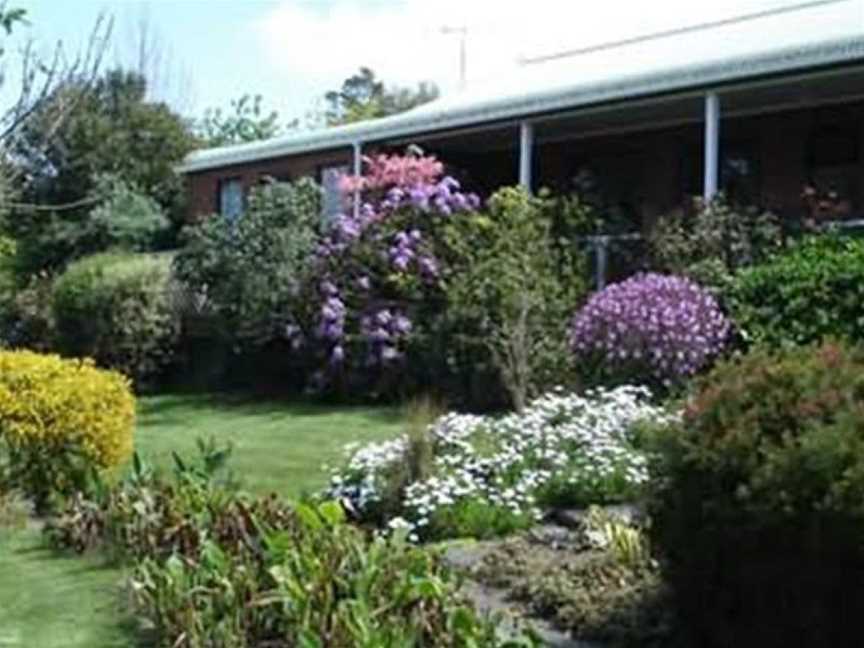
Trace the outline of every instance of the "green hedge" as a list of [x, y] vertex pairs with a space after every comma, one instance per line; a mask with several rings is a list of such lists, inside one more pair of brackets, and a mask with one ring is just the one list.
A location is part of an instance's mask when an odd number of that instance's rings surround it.
[[659, 432], [652, 510], [653, 535], [677, 599], [679, 617], [691, 636], [688, 645], [709, 647], [748, 646], [806, 646], [813, 648], [853, 645], [846, 638], [864, 632], [864, 591], [860, 583], [864, 566], [864, 352], [829, 343], [817, 348], [792, 348], [777, 356], [762, 350], [716, 368], [701, 385], [687, 405], [680, 423]]
[[93, 357], [98, 364], [119, 370], [132, 378], [140, 385], [154, 379], [172, 360], [180, 333], [180, 318], [175, 303], [170, 257], [166, 255], [150, 255], [123, 253], [104, 253], [85, 258], [74, 263], [58, 278], [53, 289], [52, 306], [56, 322], [58, 349], [66, 355]]
[[766, 263], [744, 269], [737, 273], [726, 295], [729, 307], [744, 336], [751, 342], [778, 347], [788, 343], [805, 344], [831, 337], [860, 341], [864, 340], [864, 241], [831, 234], [805, 239], [783, 254]]

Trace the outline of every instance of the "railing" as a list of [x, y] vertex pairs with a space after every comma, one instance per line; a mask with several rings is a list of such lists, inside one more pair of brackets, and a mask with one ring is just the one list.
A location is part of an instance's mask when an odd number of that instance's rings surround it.
[[592, 260], [593, 268], [594, 285], [597, 290], [603, 289], [611, 278], [619, 278], [641, 269], [644, 265], [645, 252], [644, 247], [644, 239], [641, 233], [635, 232], [621, 234], [597, 235], [576, 238], [577, 242], [584, 245], [587, 249]]

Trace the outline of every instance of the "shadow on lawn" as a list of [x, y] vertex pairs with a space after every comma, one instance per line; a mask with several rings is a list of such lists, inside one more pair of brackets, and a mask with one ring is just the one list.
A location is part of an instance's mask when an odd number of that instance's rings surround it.
[[394, 406], [335, 405], [322, 402], [265, 398], [229, 392], [205, 394], [170, 394], [149, 396], [139, 401], [139, 427], [145, 427], [184, 422], [197, 412], [209, 414], [220, 411], [226, 414], [264, 418], [276, 420], [288, 417], [323, 417], [337, 415], [350, 415], [371, 423], [391, 424], [399, 422], [403, 416], [404, 407]]

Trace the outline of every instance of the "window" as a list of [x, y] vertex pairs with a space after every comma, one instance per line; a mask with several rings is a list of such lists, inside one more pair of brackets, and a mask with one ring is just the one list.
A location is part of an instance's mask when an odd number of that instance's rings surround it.
[[231, 220], [237, 219], [241, 214], [243, 210], [243, 187], [241, 178], [230, 178], [219, 181], [219, 185], [218, 208], [221, 215]]
[[335, 166], [322, 167], [320, 171], [320, 180], [323, 190], [322, 212], [325, 219], [332, 219], [343, 210], [342, 196], [339, 187], [339, 182], [342, 176], [348, 174], [349, 170], [348, 165], [333, 165]]

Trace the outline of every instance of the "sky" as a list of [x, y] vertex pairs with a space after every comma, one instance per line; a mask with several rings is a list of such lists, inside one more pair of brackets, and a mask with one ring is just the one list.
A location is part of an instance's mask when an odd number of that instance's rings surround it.
[[59, 40], [72, 53], [84, 43], [100, 12], [114, 17], [113, 41], [106, 62], [135, 65], [143, 23], [147, 26], [148, 40], [159, 57], [151, 57], [154, 97], [168, 102], [187, 117], [200, 117], [208, 107], [227, 107], [232, 99], [245, 94], [262, 94], [265, 108], [277, 110], [285, 122], [302, 117], [320, 105], [322, 95], [365, 64], [390, 84], [413, 85], [422, 80], [434, 81], [444, 93], [458, 92], [460, 35], [452, 30], [466, 30], [467, 85], [504, 75], [525, 58], [800, 2], [795, 0], [445, 0], [14, 0], [8, 4], [27, 8], [29, 25], [17, 33], [16, 44], [31, 38], [42, 51], [49, 52]]

